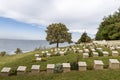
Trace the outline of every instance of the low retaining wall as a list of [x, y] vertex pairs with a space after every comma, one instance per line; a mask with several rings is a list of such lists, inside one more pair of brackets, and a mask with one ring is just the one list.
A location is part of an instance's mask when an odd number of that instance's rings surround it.
[[110, 40], [108, 41], [103, 40], [99, 41], [93, 41], [93, 43], [97, 43], [103, 45], [116, 46], [120, 46], [120, 40]]

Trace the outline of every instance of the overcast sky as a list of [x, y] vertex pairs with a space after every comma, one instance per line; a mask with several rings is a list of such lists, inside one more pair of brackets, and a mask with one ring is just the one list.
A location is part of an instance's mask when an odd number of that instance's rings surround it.
[[0, 38], [5, 38], [32, 39], [45, 39], [45, 37], [46, 35], [44, 31], [48, 25], [52, 23], [61, 22], [65, 24], [73, 34], [74, 35], [74, 39], [78, 38], [78, 35], [75, 33], [81, 33], [85, 31], [90, 34], [95, 35], [95, 34], [97, 31], [97, 29], [104, 16], [108, 16], [109, 14], [113, 14], [113, 12], [117, 11], [120, 6], [120, 0], [0, 0]]

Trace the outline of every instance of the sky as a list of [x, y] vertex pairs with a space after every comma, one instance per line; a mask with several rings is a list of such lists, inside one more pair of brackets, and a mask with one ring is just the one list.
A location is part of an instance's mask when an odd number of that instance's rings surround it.
[[96, 33], [100, 23], [104, 17], [105, 16], [109, 16], [107, 15], [112, 14], [120, 8], [120, 0], [0, 0], [0, 38], [15, 39], [24, 39], [41, 40], [45, 40], [46, 36], [46, 35], [45, 31], [47, 26], [52, 23], [58, 23], [60, 22], [65, 24], [72, 34], [73, 40], [74, 41], [75, 41], [80, 38], [81, 34], [86, 31], [91, 37], [94, 37]]

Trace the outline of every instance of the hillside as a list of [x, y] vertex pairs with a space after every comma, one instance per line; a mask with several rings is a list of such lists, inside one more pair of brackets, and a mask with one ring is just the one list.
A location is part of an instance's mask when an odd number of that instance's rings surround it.
[[[110, 54], [110, 55], [105, 57], [105, 56], [94, 57], [84, 58], [82, 57], [82, 53], [75, 53], [72, 51], [67, 51], [67, 54], [63, 56], [58, 56], [44, 57], [45, 60], [47, 60], [48, 61], [43, 61], [37, 62], [35, 60], [35, 54], [42, 54], [42, 52], [40, 51], [35, 51], [23, 54], [20, 54], [9, 56], [0, 57], [0, 70], [4, 67], [12, 67], [11, 76], [6, 77], [2, 76], [0, 76], [0, 80], [110, 80], [119, 80], [120, 78], [120, 69], [116, 69], [114, 70], [108, 69], [109, 59], [118, 59], [120, 62], [120, 56], [115, 57], [111, 56], [111, 49], [104, 46], [97, 45], [97, 47], [101, 47], [103, 50], [104, 51], [108, 51]], [[65, 73], [52, 73], [50, 74], [46, 73], [46, 68], [47, 64], [51, 64], [62, 63], [68, 62], [72, 63], [73, 62], [77, 62], [78, 57], [79, 57], [79, 61], [84, 61], [86, 62], [88, 66], [87, 67], [87, 71], [83, 71], [83, 72], [76, 70], [71, 70], [71, 72]], [[93, 68], [94, 60], [102, 60], [104, 64], [104, 69], [102, 70], [94, 70]], [[35, 64], [39, 64], [41, 72], [39, 74], [31, 75], [30, 73], [32, 64], [33, 65]], [[27, 73], [26, 71], [25, 75], [16, 75], [16, 70], [18, 66], [27, 66]], [[75, 46], [75, 48], [83, 49], [84, 46]], [[89, 46], [86, 46], [86, 48], [89, 48]], [[119, 52], [120, 54], [120, 50], [116, 50]], [[48, 50], [49, 52], [51, 51], [49, 50]], [[61, 48], [64, 49], [66, 48]]]

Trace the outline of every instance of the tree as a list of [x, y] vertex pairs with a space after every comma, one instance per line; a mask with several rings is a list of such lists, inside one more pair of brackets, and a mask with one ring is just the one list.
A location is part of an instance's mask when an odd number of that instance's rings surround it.
[[80, 42], [85, 42], [83, 43], [90, 42], [91, 42], [91, 38], [88, 36], [86, 32], [84, 32], [81, 36], [81, 37], [77, 42], [78, 45]]
[[101, 22], [99, 27], [98, 30], [98, 31], [95, 38], [97, 40], [120, 40], [120, 9], [117, 9], [119, 10], [112, 15], [107, 16], [109, 17], [104, 17], [102, 22]]
[[66, 42], [71, 43], [72, 42], [71, 38], [72, 39], [71, 33], [67, 32], [70, 31], [68, 29], [64, 24], [60, 23], [53, 23], [55, 24], [50, 24], [47, 28], [46, 32], [47, 34], [46, 40], [49, 41], [50, 44], [52, 44], [56, 43], [57, 45], [57, 49], [59, 47], [59, 43], [63, 43]]

